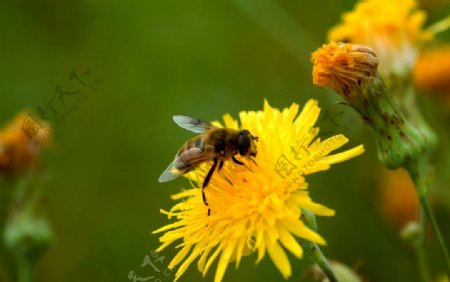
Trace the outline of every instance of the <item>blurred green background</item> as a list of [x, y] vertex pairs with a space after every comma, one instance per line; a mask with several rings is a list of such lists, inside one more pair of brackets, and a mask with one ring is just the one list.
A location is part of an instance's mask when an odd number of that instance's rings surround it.
[[[150, 232], [169, 222], [159, 209], [169, 209], [173, 203], [169, 196], [190, 185], [185, 178], [161, 185], [156, 181], [183, 142], [194, 135], [174, 125], [171, 118], [174, 114], [188, 114], [207, 120], [217, 120], [226, 112], [236, 116], [240, 110], [261, 110], [264, 97], [275, 107], [287, 107], [293, 102], [302, 104], [310, 98], [319, 99], [321, 108], [333, 111], [346, 111], [342, 121], [357, 121], [345, 130], [325, 120], [318, 123], [325, 129], [345, 133], [351, 140], [347, 148], [363, 143], [367, 151], [364, 155], [308, 178], [312, 199], [337, 210], [334, 218], [319, 218], [320, 232], [329, 244], [322, 249], [328, 257], [359, 268], [370, 281], [417, 281], [412, 249], [398, 237], [398, 228], [391, 225], [380, 215], [375, 190], [379, 178], [374, 146], [367, 128], [361, 126], [358, 118], [344, 107], [333, 104], [340, 98], [312, 85], [310, 53], [325, 42], [327, 29], [339, 21], [341, 13], [352, 8], [355, 1], [255, 1], [236, 0], [230, 1], [88, 1], [32, 0], [12, 1], [2, 0], [0, 7], [0, 122], [4, 123], [25, 107], [33, 110], [53, 96], [57, 85], [69, 85], [67, 79], [74, 68], [85, 68], [103, 82], [55, 131], [53, 145], [45, 154], [45, 163], [51, 176], [46, 188], [46, 210], [57, 237], [36, 268], [36, 281], [130, 281], [127, 276], [131, 270], [143, 278], [155, 274], [150, 267], [141, 268], [144, 256], [159, 246], [158, 238]], [[231, 264], [223, 281], [284, 281], [268, 257], [255, 267], [256, 256], [243, 259], [238, 271]], [[441, 135], [441, 150], [449, 145], [449, 109], [427, 96], [421, 98], [428, 118]], [[311, 262], [306, 258], [300, 261], [290, 256], [294, 271], [290, 281], [308, 281], [303, 275]], [[436, 207], [446, 240], [450, 244], [449, 209], [439, 203]], [[216, 265], [203, 280], [194, 263], [179, 281], [212, 281]], [[450, 9], [447, 1], [445, 6], [428, 6], [429, 24], [449, 14]], [[441, 257], [433, 241], [429, 241], [435, 273], [443, 270]], [[175, 253], [172, 246], [162, 253], [166, 267]], [[438, 154], [435, 163], [448, 163], [448, 154]], [[9, 270], [13, 265], [7, 262], [9, 255], [1, 248], [4, 263]], [[8, 201], [3, 190], [1, 204], [5, 207]], [[449, 40], [448, 32], [439, 38]], [[165, 280], [173, 281], [173, 275]], [[448, 170], [447, 166], [437, 172]]]

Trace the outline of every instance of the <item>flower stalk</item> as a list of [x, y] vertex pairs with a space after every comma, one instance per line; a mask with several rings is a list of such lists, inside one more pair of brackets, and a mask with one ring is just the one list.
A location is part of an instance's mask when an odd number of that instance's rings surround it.
[[330, 282], [338, 282], [338, 280], [329, 262], [323, 253], [318, 245], [312, 242], [301, 240], [301, 244], [310, 259], [318, 265], [327, 277]]
[[18, 180], [9, 218], [6, 224], [4, 232], [4, 240], [5, 246], [11, 250], [16, 257], [18, 270], [18, 282], [28, 282], [32, 281], [33, 271], [34, 266], [39, 259], [46, 250], [50, 246], [53, 236], [51, 228], [46, 218], [40, 210], [41, 197], [40, 193], [41, 185], [34, 181], [34, 174], [32, 172]]
[[[435, 218], [429, 202], [428, 195], [428, 188], [426, 179], [425, 175], [426, 163], [423, 159], [415, 162], [406, 163], [405, 167], [410, 175], [415, 185], [417, 194], [421, 204], [424, 213], [430, 222], [433, 230], [435, 234], [440, 248], [443, 254], [445, 261], [446, 270], [448, 275], [450, 276], [450, 257], [444, 240], [438, 224]], [[422, 232], [424, 232], [423, 227], [422, 228]]]
[[[301, 245], [310, 259], [320, 267], [329, 280], [331, 282], [337, 282], [336, 274], [334, 272], [328, 260], [321, 250], [319, 246], [315, 243], [307, 240], [299, 239]], [[305, 209], [302, 209], [302, 219], [305, 224], [310, 228], [315, 231], [317, 231], [318, 227], [316, 219], [314, 214]]]
[[424, 233], [425, 234], [424, 230], [426, 218], [422, 208], [420, 208], [420, 215], [419, 222], [410, 222], [403, 227], [399, 235], [408, 243], [413, 247], [415, 254], [416, 261], [418, 268], [418, 273], [420, 276], [420, 281], [424, 282], [428, 282], [432, 281], [429, 271], [424, 245], [425, 239]]
[[422, 278], [425, 282], [431, 281], [431, 277], [429, 272], [429, 268], [425, 248], [425, 240], [426, 224], [427, 218], [425, 214], [424, 209], [420, 206], [419, 217], [419, 235], [416, 243], [414, 247], [416, 254], [417, 263], [419, 267], [419, 272]]

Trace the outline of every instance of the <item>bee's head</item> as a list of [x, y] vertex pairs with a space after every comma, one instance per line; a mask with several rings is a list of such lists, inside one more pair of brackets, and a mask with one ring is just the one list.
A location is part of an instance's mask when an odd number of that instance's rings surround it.
[[258, 137], [252, 136], [250, 132], [247, 130], [240, 130], [238, 138], [237, 147], [239, 154], [245, 156], [247, 155], [252, 156], [256, 156], [257, 151], [256, 150], [256, 146], [254, 141], [258, 141]]

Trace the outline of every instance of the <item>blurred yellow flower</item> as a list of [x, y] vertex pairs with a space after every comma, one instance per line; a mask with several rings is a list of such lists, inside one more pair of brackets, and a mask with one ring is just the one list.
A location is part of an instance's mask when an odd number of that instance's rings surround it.
[[440, 275], [436, 280], [436, 282], [449, 282], [449, 280], [447, 276], [445, 275]]
[[[299, 106], [295, 104], [281, 111], [271, 107], [266, 101], [262, 112], [240, 112], [240, 125], [259, 138], [255, 163], [247, 159], [242, 159], [246, 166], [240, 166], [228, 161], [219, 173], [215, 173], [205, 191], [209, 203], [207, 208], [203, 203], [201, 190], [198, 184], [208, 169], [208, 165], [203, 166], [188, 175], [196, 189], [189, 189], [173, 196], [174, 200], [182, 200], [173, 206], [169, 212], [161, 211], [170, 217], [176, 217], [176, 221], [158, 229], [153, 233], [161, 233], [159, 251], [178, 241], [179, 252], [170, 263], [169, 269], [179, 265], [175, 279], [176, 281], [194, 260], [198, 259], [197, 267], [204, 276], [215, 260], [219, 259], [214, 281], [221, 281], [230, 262], [236, 261], [236, 268], [242, 257], [254, 252], [258, 252], [257, 263], [261, 260], [266, 252], [285, 279], [291, 275], [291, 266], [285, 251], [289, 251], [298, 258], [302, 257], [303, 249], [296, 239], [301, 238], [324, 245], [325, 241], [321, 236], [306, 226], [301, 219], [302, 213], [301, 209], [306, 209], [317, 215], [326, 216], [334, 216], [334, 211], [312, 201], [308, 194], [307, 187], [304, 176], [319, 171], [327, 170], [331, 165], [362, 154], [364, 150], [362, 145], [340, 153], [328, 155], [349, 141], [341, 134], [324, 140], [316, 138], [319, 131], [314, 125], [318, 118], [320, 111], [316, 100], [309, 100], [298, 117]], [[239, 128], [238, 122], [227, 114], [224, 118], [224, 126], [231, 128]], [[211, 210], [211, 216], [206, 215], [209, 206]]]
[[414, 73], [414, 81], [418, 89], [435, 91], [439, 94], [448, 95], [450, 94], [450, 45], [440, 47], [428, 50], [422, 53], [419, 57], [415, 66]]
[[0, 131], [0, 172], [9, 175], [13, 175], [19, 172], [22, 172], [34, 166], [38, 163], [38, 159], [41, 149], [48, 144], [51, 130], [50, 126], [47, 122], [40, 120], [34, 118], [30, 113], [23, 111], [18, 114], [7, 126]]
[[380, 210], [386, 220], [394, 226], [401, 228], [410, 222], [418, 219], [418, 213], [419, 203], [416, 194], [414, 185], [407, 172], [403, 169], [391, 170], [383, 169], [379, 177], [380, 181], [378, 185], [378, 193], [377, 202]]
[[361, 0], [355, 7], [353, 11], [345, 13], [342, 17], [342, 23], [332, 28], [329, 32], [328, 36], [330, 41], [347, 41], [353, 43], [366, 45], [373, 48], [380, 59], [380, 73], [383, 77], [388, 78], [393, 74], [402, 76], [409, 74], [412, 70], [421, 47], [425, 43], [433, 38], [434, 34], [448, 28], [449, 22], [449, 18], [427, 29], [423, 29], [423, 25], [427, 15], [425, 11], [417, 9], [418, 3], [414, 0], [400, 0], [396, 1], [384, 0]]

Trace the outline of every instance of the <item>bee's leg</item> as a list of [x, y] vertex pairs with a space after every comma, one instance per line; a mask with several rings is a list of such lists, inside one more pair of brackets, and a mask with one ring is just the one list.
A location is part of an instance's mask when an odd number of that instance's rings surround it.
[[212, 166], [211, 167], [204, 180], [202, 188], [204, 189], [209, 183], [211, 177], [215, 170], [217, 166], [218, 162], [217, 158], [214, 158], [214, 161]]
[[232, 158], [233, 162], [240, 165], [244, 165], [244, 163], [238, 160], [233, 156]]
[[220, 162], [219, 160], [218, 170], [220, 171], [222, 168], [224, 164], [225, 163], [221, 160]]
[[[214, 160], [213, 164], [207, 174], [204, 180], [202, 187], [202, 196], [204, 204], [207, 206], [209, 205], [207, 201], [206, 196], [204, 190], [208, 184], [212, 175], [214, 172], [217, 166], [218, 162], [217, 158], [214, 158]], [[210, 210], [208, 207], [208, 217], [210, 214]]]

